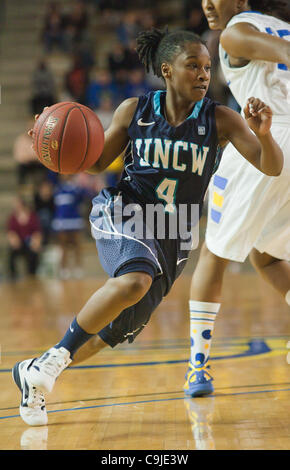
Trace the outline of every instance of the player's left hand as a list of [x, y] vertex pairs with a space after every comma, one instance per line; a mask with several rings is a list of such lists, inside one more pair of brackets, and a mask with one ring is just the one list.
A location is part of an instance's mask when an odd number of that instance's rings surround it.
[[249, 98], [245, 107], [243, 111], [245, 115], [246, 120], [249, 126], [257, 136], [264, 136], [270, 131], [272, 122], [272, 116], [273, 114], [271, 108], [258, 98], [251, 97]]

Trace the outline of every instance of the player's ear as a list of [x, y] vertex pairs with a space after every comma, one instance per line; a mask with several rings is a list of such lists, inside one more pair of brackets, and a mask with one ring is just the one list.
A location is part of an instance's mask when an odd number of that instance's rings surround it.
[[168, 63], [162, 63], [161, 68], [162, 75], [164, 78], [165, 79], [170, 79], [171, 77], [172, 69], [170, 64]]

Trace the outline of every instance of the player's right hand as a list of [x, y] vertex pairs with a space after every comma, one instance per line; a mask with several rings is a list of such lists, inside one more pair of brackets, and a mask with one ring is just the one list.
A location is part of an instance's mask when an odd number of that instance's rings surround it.
[[[31, 137], [33, 137], [33, 129], [29, 129], [28, 131], [28, 135]], [[35, 122], [38, 118], [39, 118], [40, 114], [36, 114], [34, 117]], [[44, 107], [43, 111], [44, 111], [49, 107]]]

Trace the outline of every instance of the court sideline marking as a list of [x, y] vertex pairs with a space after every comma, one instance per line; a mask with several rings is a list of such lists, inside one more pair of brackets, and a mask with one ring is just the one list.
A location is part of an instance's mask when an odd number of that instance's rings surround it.
[[[96, 405], [81, 407], [53, 410], [47, 411], [47, 413], [54, 413], [72, 411], [80, 411], [88, 409], [92, 409], [109, 407], [120, 406], [132, 405], [152, 403], [165, 402], [188, 399], [189, 397], [184, 396], [180, 397], [162, 399], [146, 400], [132, 402], [118, 403], [113, 403], [100, 405]], [[208, 398], [232, 396], [245, 395], [266, 393], [270, 393], [290, 391], [290, 388], [286, 388], [286, 389], [253, 391], [242, 392], [238, 392], [223, 394], [213, 394]], [[4, 416], [0, 416], [0, 420], [20, 417], [19, 413], [18, 415]]]

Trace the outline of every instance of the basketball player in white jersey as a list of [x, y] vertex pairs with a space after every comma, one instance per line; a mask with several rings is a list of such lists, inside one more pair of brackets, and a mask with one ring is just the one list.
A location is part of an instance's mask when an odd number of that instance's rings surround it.
[[[221, 66], [227, 83], [232, 93], [242, 109], [249, 96], [254, 96], [268, 103], [273, 109], [273, 135], [282, 148], [284, 156], [284, 167], [280, 177], [274, 178], [264, 175], [246, 162], [230, 143], [226, 148], [219, 168], [213, 177], [209, 189], [209, 201], [206, 237], [196, 269], [193, 276], [190, 295], [190, 318], [191, 356], [184, 389], [186, 394], [193, 397], [203, 394], [204, 384], [196, 388], [196, 378], [200, 369], [207, 369], [214, 322], [220, 306], [223, 275], [229, 260], [243, 262], [249, 254], [251, 261], [258, 273], [280, 293], [290, 306], [290, 103], [290, 26], [288, 22], [278, 18], [277, 11], [280, 17], [289, 15], [286, 2], [273, 0], [202, 0], [202, 6], [210, 28], [214, 30], [221, 30], [219, 53]], [[212, 382], [212, 378], [208, 373], [207, 380]]]

